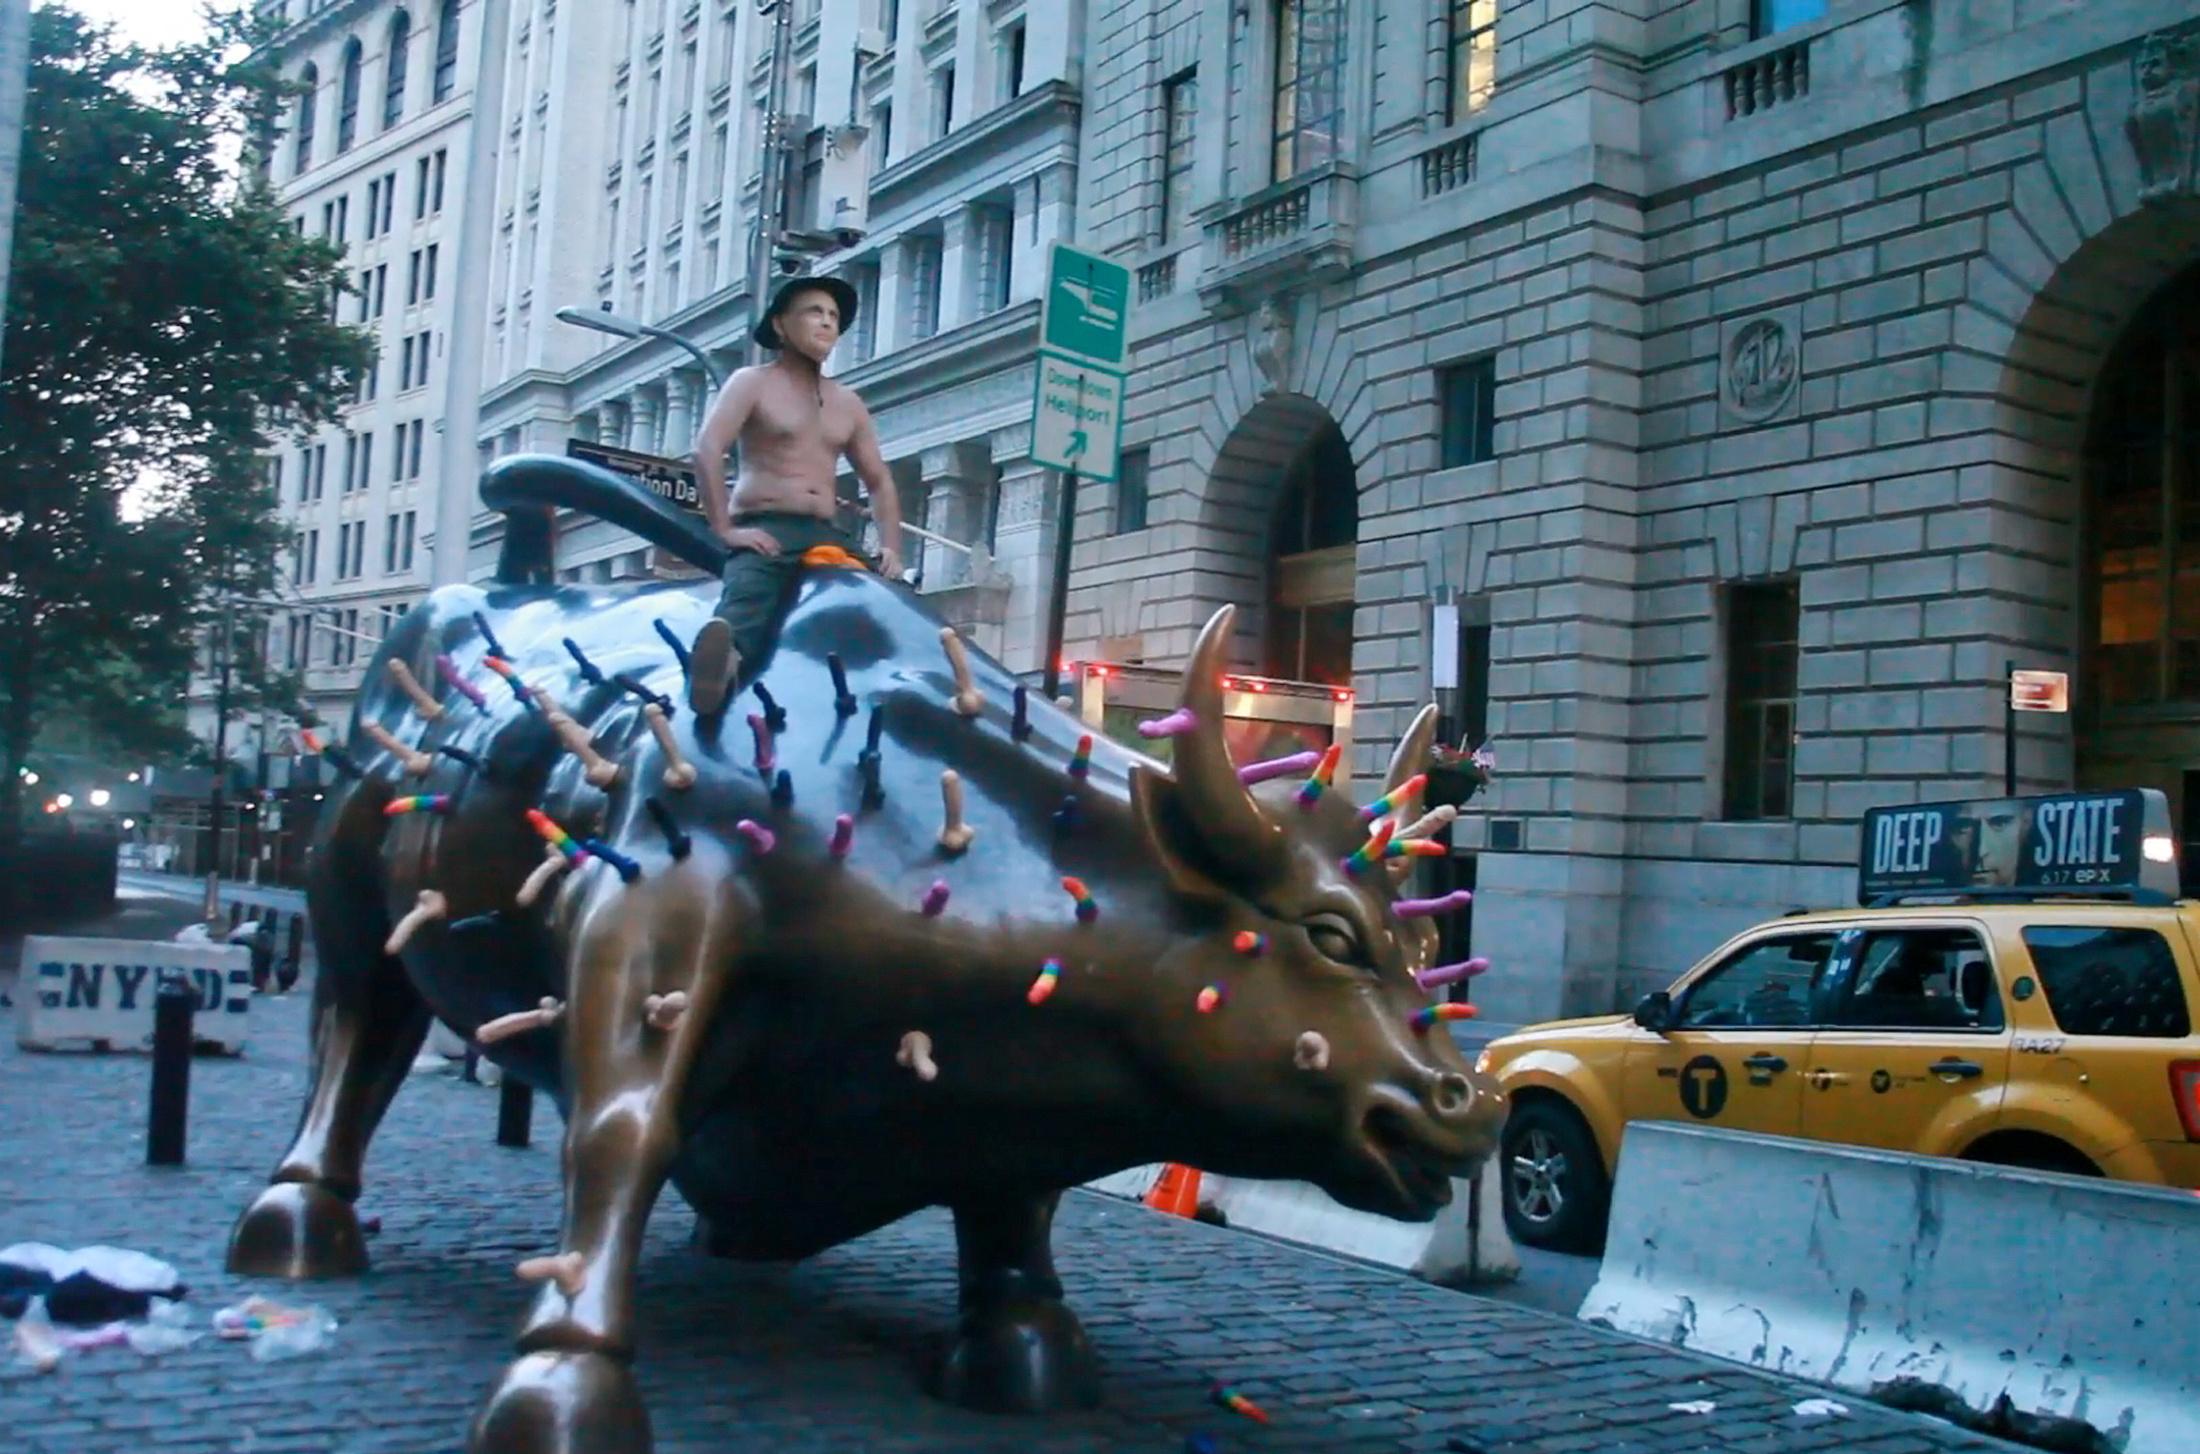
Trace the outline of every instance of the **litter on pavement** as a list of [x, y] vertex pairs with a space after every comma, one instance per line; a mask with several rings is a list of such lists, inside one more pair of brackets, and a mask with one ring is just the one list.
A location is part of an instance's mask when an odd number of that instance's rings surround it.
[[57, 1324], [97, 1326], [146, 1315], [154, 1298], [177, 1300], [186, 1292], [174, 1266], [141, 1253], [109, 1246], [93, 1246], [71, 1251], [41, 1243], [20, 1243], [0, 1250], [0, 1316], [21, 1318], [31, 1298], [43, 1299], [46, 1315]]
[[251, 1339], [251, 1354], [255, 1361], [273, 1361], [306, 1355], [325, 1348], [339, 1325], [335, 1317], [316, 1305], [295, 1307], [256, 1295], [214, 1314], [214, 1330], [224, 1339]]

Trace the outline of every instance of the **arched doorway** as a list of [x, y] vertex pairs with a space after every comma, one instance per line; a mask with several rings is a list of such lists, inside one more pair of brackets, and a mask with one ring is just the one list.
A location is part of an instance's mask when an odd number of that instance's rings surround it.
[[1358, 489], [1350, 448], [1336, 422], [1325, 418], [1312, 441], [1301, 449], [1284, 473], [1269, 529], [1262, 674], [1347, 688], [1352, 680]]
[[2185, 841], [2182, 857], [2188, 888], [2200, 883], [2200, 263], [2189, 265], [2150, 299], [2106, 357], [2094, 387], [2083, 452], [2085, 495], [2084, 631], [2075, 776], [2080, 787], [2156, 787], [2166, 792]]

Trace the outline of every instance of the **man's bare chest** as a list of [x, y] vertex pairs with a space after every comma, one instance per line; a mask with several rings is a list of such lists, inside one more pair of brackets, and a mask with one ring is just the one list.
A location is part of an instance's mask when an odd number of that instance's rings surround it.
[[775, 391], [775, 395], [761, 400], [744, 430], [743, 443], [770, 449], [788, 449], [822, 446], [838, 452], [846, 448], [853, 432], [853, 413], [828, 396], [821, 404], [815, 397], [799, 398]]

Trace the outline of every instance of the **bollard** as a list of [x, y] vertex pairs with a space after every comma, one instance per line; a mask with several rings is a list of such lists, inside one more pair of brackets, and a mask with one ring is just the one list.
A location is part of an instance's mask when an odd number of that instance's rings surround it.
[[306, 933], [306, 921], [303, 913], [293, 913], [289, 921], [285, 954], [275, 971], [278, 990], [287, 993], [297, 982], [302, 971], [302, 962]]
[[499, 1146], [524, 1149], [529, 1146], [534, 1093], [532, 1087], [508, 1074], [501, 1080], [496, 1141]]
[[184, 1164], [190, 1069], [194, 1040], [193, 1022], [198, 996], [187, 980], [179, 976], [162, 981], [156, 994], [147, 1144], [147, 1164], [177, 1166]]

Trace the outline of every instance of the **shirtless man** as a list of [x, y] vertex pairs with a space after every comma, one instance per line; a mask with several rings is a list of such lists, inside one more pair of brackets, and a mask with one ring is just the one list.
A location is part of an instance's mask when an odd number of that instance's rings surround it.
[[[703, 718], [722, 711], [744, 662], [762, 649], [782, 597], [807, 550], [833, 545], [855, 557], [859, 544], [835, 522], [837, 472], [845, 455], [868, 495], [881, 540], [877, 569], [890, 578], [899, 578], [901, 521], [898, 500], [870, 414], [853, 392], [822, 375], [822, 365], [857, 311], [855, 289], [837, 277], [796, 278], [781, 286], [753, 336], [780, 354], [772, 363], [738, 370], [719, 393], [695, 444], [695, 462], [704, 512], [715, 534], [732, 548], [715, 616], [699, 632], [690, 656], [690, 707]], [[737, 440], [741, 450], [741, 477], [729, 503], [725, 459]]]

